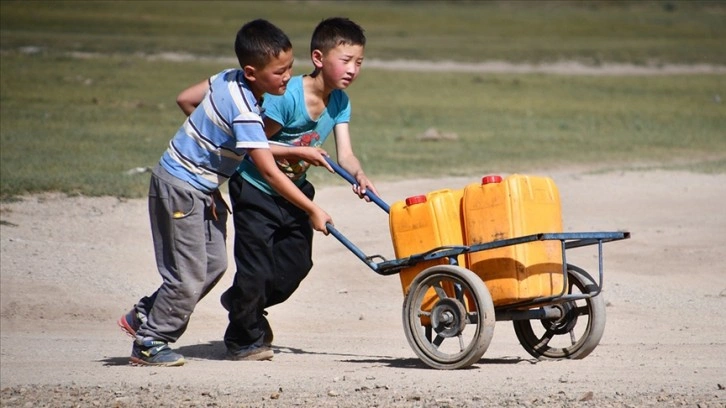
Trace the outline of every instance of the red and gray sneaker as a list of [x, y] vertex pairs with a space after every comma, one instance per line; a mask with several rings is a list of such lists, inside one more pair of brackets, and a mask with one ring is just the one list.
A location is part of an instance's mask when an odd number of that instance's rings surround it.
[[136, 338], [136, 333], [139, 329], [142, 323], [146, 321], [146, 316], [139, 312], [135, 308], [130, 311], [118, 319], [117, 324], [125, 333], [133, 338]]
[[186, 361], [183, 356], [171, 350], [167, 343], [162, 341], [146, 339], [142, 342], [134, 341], [130, 360], [130, 364], [150, 366], [179, 366], [184, 365]]

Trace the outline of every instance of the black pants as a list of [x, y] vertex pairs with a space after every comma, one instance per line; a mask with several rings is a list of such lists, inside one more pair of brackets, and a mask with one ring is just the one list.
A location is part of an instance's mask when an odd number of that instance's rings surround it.
[[[232, 206], [234, 225], [234, 257], [237, 268], [232, 287], [228, 289], [230, 300], [229, 322], [225, 335], [225, 343], [228, 349], [235, 350], [254, 345], [261, 345], [264, 333], [261, 324], [265, 308], [281, 303], [289, 298], [312, 268], [312, 247], [313, 231], [308, 214], [280, 196], [271, 196], [261, 191], [242, 178], [238, 173], [229, 180], [229, 189]], [[312, 201], [315, 192], [312, 184], [306, 182], [300, 189]]]

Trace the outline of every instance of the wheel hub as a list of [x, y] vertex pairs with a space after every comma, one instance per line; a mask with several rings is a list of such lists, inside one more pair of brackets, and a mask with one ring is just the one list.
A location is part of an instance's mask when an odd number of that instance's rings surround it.
[[448, 298], [439, 300], [432, 310], [431, 319], [433, 329], [441, 337], [447, 338], [456, 336], [462, 332], [467, 323], [466, 316], [466, 310], [463, 304], [458, 300], [451, 298]]
[[557, 319], [542, 321], [545, 328], [557, 335], [565, 334], [571, 331], [576, 326], [578, 318], [577, 313], [576, 305], [571, 302], [555, 305], [553, 306], [561, 310], [561, 317]]

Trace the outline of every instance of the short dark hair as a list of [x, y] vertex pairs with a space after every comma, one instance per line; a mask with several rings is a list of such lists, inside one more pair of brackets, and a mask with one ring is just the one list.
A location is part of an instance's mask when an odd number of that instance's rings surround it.
[[341, 44], [356, 45], [365, 46], [366, 40], [363, 28], [348, 18], [340, 17], [333, 17], [322, 20], [315, 29], [312, 35], [310, 50], [311, 54], [315, 49], [319, 50], [325, 54], [332, 49]]
[[292, 46], [291, 42], [287, 35], [279, 28], [268, 21], [263, 19], [256, 19], [245, 24], [241, 27], [236, 36], [235, 45], [235, 52], [239, 63], [242, 68], [247, 65], [257, 68], [263, 68], [273, 57], [277, 57], [280, 53], [290, 50]]

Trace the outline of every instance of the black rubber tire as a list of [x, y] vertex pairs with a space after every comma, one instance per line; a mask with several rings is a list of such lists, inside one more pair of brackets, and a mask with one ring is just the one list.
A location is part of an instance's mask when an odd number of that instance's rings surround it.
[[[536, 320], [513, 320], [514, 329], [520, 343], [529, 354], [539, 359], [582, 359], [591, 353], [598, 345], [603, 335], [606, 321], [606, 308], [604, 299], [601, 293], [594, 297], [577, 301], [567, 302], [562, 305], [566, 312], [562, 318], [554, 320], [550, 319]], [[573, 265], [568, 265], [568, 284], [567, 293], [594, 293], [597, 289], [597, 285], [591, 276], [585, 271]]]
[[[448, 265], [432, 266], [419, 273], [412, 282], [403, 304], [403, 322], [406, 338], [417, 356], [428, 366], [438, 369], [457, 369], [467, 367], [479, 361], [487, 349], [493, 336], [495, 321], [494, 306], [488, 290], [482, 280], [472, 271], [458, 266]], [[422, 306], [427, 298], [433, 300], [429, 310], [423, 310]]]

